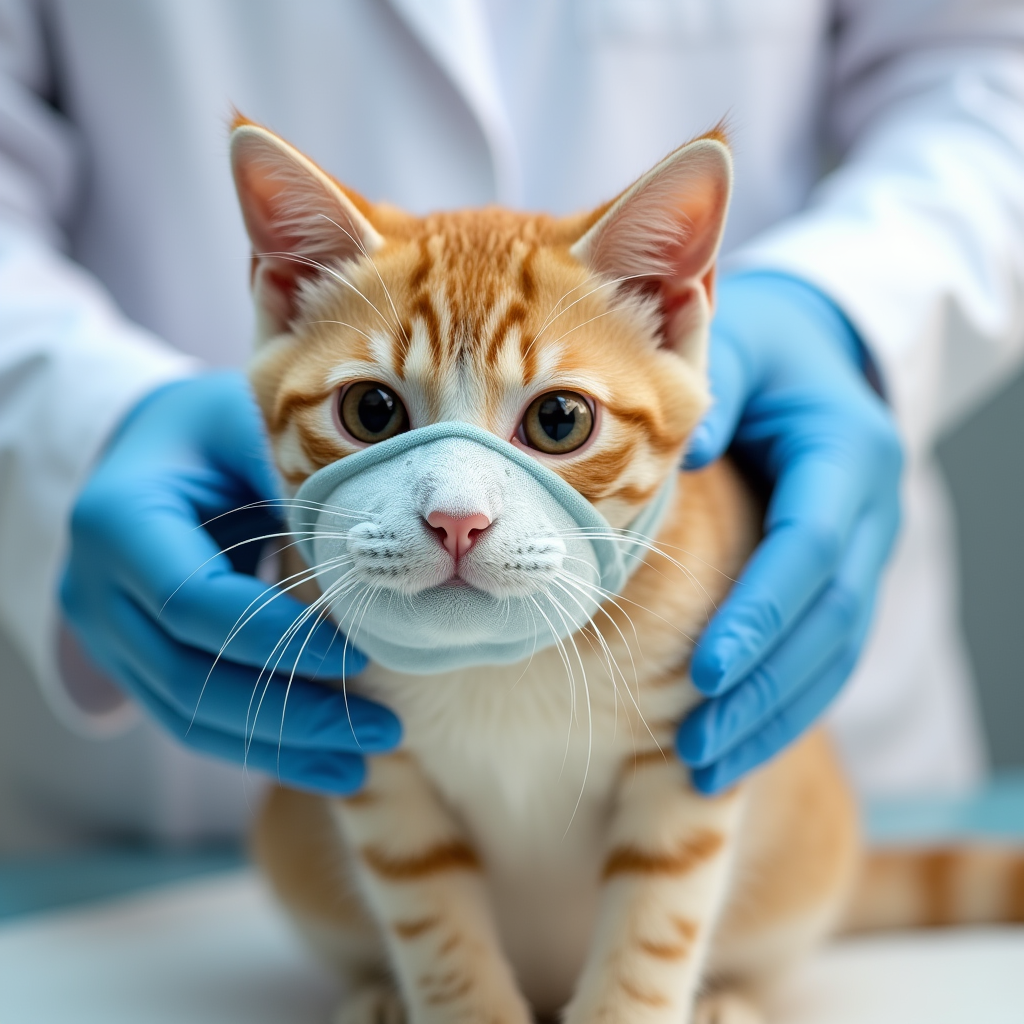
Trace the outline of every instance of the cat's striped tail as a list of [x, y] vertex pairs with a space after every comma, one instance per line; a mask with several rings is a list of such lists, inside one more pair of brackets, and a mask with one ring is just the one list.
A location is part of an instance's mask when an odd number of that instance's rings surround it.
[[1024, 845], [969, 845], [929, 848], [894, 848], [872, 851], [867, 856], [852, 897], [842, 930], [848, 932], [991, 923], [1024, 923]]

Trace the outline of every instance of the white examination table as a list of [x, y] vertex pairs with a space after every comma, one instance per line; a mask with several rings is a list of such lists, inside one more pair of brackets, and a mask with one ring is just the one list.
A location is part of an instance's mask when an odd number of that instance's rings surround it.
[[[242, 865], [238, 853], [205, 855], [184, 871], [177, 860], [168, 867], [154, 852], [141, 857], [109, 854], [66, 862], [0, 862], [0, 1024], [328, 1024], [337, 995], [333, 980], [306, 953], [252, 870]], [[771, 1024], [1024, 1024], [1024, 927], [907, 933], [838, 942], [820, 952], [774, 999]], [[969, 800], [869, 808], [868, 828], [876, 841], [917, 841], [984, 834], [1024, 840], [1024, 775], [1005, 778]], [[69, 910], [68, 903], [121, 894]]]

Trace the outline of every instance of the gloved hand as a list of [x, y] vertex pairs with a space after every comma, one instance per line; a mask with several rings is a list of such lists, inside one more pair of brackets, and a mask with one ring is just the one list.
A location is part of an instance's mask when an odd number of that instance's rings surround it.
[[852, 672], [869, 625], [880, 577], [898, 528], [901, 448], [892, 415], [865, 378], [865, 354], [852, 327], [834, 303], [812, 286], [796, 278], [774, 272], [742, 272], [721, 281], [710, 349], [710, 375], [715, 404], [692, 436], [685, 467], [701, 468], [730, 448], [742, 462], [763, 475], [772, 488], [762, 540], [738, 582], [699, 640], [690, 666], [694, 684], [708, 699], [692, 711], [678, 730], [677, 748], [700, 791], [718, 792], [789, 744], [818, 718]]
[[[239, 373], [223, 372], [172, 383], [152, 392], [128, 415], [81, 493], [72, 515], [70, 556], [60, 593], [67, 618], [93, 659], [175, 735], [193, 747], [274, 775], [294, 787], [336, 794], [350, 793], [360, 785], [365, 771], [362, 754], [391, 750], [401, 737], [398, 719], [383, 707], [310, 681], [351, 676], [365, 667], [365, 658], [345, 642], [328, 621], [314, 627], [315, 615], [297, 630], [290, 643], [279, 644], [306, 607], [237, 569], [254, 570], [261, 545], [243, 540], [281, 534], [277, 487], [259, 414], [245, 380]], [[264, 503], [241, 512], [230, 511], [257, 502]]]

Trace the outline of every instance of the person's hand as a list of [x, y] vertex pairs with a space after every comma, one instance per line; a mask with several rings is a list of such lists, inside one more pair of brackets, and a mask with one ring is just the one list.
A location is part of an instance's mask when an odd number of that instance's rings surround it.
[[225, 371], [177, 382], [153, 391], [127, 416], [80, 495], [72, 514], [70, 555], [60, 594], [67, 618], [91, 657], [171, 732], [190, 746], [268, 773], [295, 787], [335, 794], [350, 793], [360, 785], [365, 771], [362, 755], [392, 749], [400, 739], [400, 723], [388, 709], [311, 681], [349, 677], [365, 667], [365, 658], [303, 604], [250, 576], [262, 545], [249, 539], [281, 535], [283, 527], [275, 511], [278, 494], [259, 413], [242, 375]]
[[730, 448], [742, 463], [763, 476], [772, 489], [761, 542], [736, 585], [699, 640], [690, 665], [694, 686], [708, 698], [681, 723], [676, 746], [700, 791], [716, 793], [776, 753], [816, 721], [851, 673], [867, 633], [879, 580], [898, 528], [901, 449], [894, 420], [864, 375], [865, 356], [855, 332], [835, 305], [814, 287], [788, 275], [747, 271], [721, 281], [710, 349], [710, 374], [714, 405], [691, 439], [685, 467], [703, 467]]

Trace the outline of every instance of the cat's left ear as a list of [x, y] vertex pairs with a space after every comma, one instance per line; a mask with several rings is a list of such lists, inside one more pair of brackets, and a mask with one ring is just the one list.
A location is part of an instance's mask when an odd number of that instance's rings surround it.
[[606, 207], [569, 252], [598, 275], [617, 282], [620, 289], [633, 290], [656, 299], [661, 304], [663, 341], [701, 372], [706, 369], [708, 328], [713, 307], [715, 262], [723, 233], [732, 184], [732, 158], [721, 134], [717, 131], [678, 148]]
[[302, 280], [330, 273], [336, 264], [369, 257], [384, 245], [384, 239], [369, 220], [370, 203], [343, 187], [308, 158], [272, 132], [239, 116], [233, 125], [230, 144], [232, 169], [245, 224], [253, 247], [252, 287], [257, 313], [259, 342], [287, 330], [295, 313], [297, 292]]

